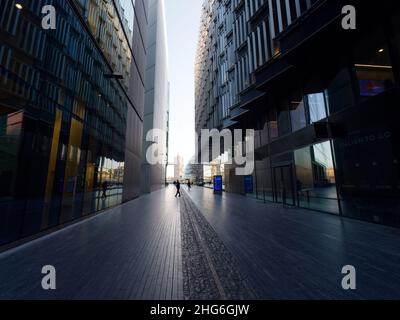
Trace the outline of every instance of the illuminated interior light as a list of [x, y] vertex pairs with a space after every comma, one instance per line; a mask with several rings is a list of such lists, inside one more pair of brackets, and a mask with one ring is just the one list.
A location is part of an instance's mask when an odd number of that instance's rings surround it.
[[355, 64], [356, 67], [367, 68], [371, 68], [388, 69], [393, 69], [393, 67], [391, 66], [380, 65], [376, 65], [360, 64]]
[[18, 3], [16, 3], [15, 6], [18, 10], [22, 10], [23, 8], [22, 4]]

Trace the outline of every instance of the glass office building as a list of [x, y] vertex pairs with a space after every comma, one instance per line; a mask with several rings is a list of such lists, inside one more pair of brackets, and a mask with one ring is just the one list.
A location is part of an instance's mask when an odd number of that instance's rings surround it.
[[[397, 1], [381, 1], [378, 8], [369, 6], [365, 1], [307, 1], [255, 0], [233, 1], [206, 1], [203, 28], [199, 44], [196, 102], [196, 130], [203, 128], [255, 129], [256, 164], [252, 178], [235, 176], [233, 166], [225, 166], [225, 191], [247, 194], [259, 199], [393, 226], [400, 227], [400, 174], [399, 169], [400, 141], [398, 101], [400, 97], [400, 9]], [[357, 30], [343, 30], [342, 25], [342, 8], [346, 5], [355, 5], [357, 13]], [[250, 180], [254, 188], [246, 187]], [[234, 90], [229, 89], [232, 79]]]
[[[142, 39], [146, 36], [147, 20], [147, 2], [142, 0], [55, 0], [51, 1], [35, 0], [1, 0], [0, 5], [0, 246], [40, 233], [139, 196], [140, 166], [143, 120], [145, 46]], [[56, 29], [42, 29], [42, 7], [50, 4], [56, 9]]]

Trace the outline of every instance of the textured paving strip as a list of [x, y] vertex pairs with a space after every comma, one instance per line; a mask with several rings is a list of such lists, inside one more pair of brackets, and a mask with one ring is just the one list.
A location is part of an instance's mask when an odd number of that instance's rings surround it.
[[203, 215], [198, 209], [187, 193], [184, 193], [182, 198], [181, 213], [181, 220], [182, 252], [184, 296], [186, 300], [203, 300], [208, 299], [231, 300], [256, 299], [257, 296], [244, 275], [239, 269], [234, 257], [229, 251]]

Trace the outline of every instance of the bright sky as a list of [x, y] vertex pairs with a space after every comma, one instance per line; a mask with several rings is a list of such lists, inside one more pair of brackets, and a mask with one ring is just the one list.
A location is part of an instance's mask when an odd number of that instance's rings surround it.
[[174, 161], [174, 158], [179, 152], [184, 158], [186, 164], [194, 154], [195, 150], [194, 141], [195, 141], [194, 126], [194, 74], [195, 60], [202, 4], [203, 0], [165, 0], [169, 54], [170, 101], [170, 138], [169, 145], [170, 163]]

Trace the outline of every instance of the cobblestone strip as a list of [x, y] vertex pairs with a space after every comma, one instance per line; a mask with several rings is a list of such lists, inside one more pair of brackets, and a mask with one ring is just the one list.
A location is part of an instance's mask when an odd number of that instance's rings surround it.
[[184, 289], [184, 293], [185, 299], [195, 300], [216, 299], [227, 300], [256, 299], [257, 297], [253, 289], [240, 271], [233, 255], [231, 254], [217, 234], [196, 206], [187, 193], [183, 193], [181, 205], [182, 253]]

